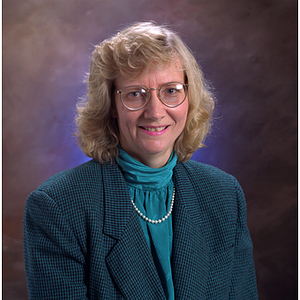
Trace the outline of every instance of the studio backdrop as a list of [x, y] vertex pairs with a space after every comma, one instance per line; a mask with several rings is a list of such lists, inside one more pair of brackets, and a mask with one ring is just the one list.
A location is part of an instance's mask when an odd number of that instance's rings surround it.
[[85, 78], [94, 46], [133, 22], [153, 20], [159, 24], [166, 24], [178, 33], [191, 49], [202, 68], [206, 78], [213, 87], [217, 101], [212, 132], [205, 142], [207, 147], [196, 152], [192, 159], [213, 165], [235, 176], [243, 187], [248, 206], [248, 224], [253, 240], [258, 289], [260, 300], [296, 299], [297, 287], [297, 126], [297, 0], [122, 0], [3, 0], [3, 300], [28, 300], [24, 265], [22, 241], [23, 215], [26, 197], [46, 179], [55, 173], [75, 166], [88, 160], [76, 144], [74, 120], [77, 100], [86, 93]]

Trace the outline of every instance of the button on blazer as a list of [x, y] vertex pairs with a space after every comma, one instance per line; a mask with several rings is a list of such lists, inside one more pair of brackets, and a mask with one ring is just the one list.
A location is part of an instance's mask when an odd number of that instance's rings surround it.
[[[117, 163], [101, 164], [94, 159], [73, 169], [61, 172], [48, 179], [36, 190], [30, 194], [26, 202], [24, 218], [24, 255], [29, 299], [91, 299], [127, 299], [131, 300], [138, 299], [161, 300], [166, 299], [161, 283], [141, 226], [139, 217], [133, 208], [127, 186], [121, 171]], [[176, 300], [215, 299], [227, 299], [246, 300], [257, 299], [256, 283], [252, 252], [252, 243], [246, 223], [246, 204], [242, 190], [235, 178], [216, 168], [190, 160], [184, 163], [177, 163], [174, 169], [173, 179], [176, 191], [174, 207], [172, 212], [173, 240], [171, 263]]]

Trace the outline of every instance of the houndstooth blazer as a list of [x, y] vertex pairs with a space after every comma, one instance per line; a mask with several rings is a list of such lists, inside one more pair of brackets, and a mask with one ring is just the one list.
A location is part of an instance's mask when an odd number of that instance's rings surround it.
[[[36, 190], [30, 194], [26, 202], [24, 220], [24, 253], [29, 299], [91, 299], [143, 299], [164, 300], [165, 295], [138, 217], [131, 203], [127, 186], [120, 169], [116, 163], [101, 164], [94, 159], [73, 169], [58, 173], [46, 181]], [[176, 300], [201, 299], [227, 299], [246, 300], [257, 299], [256, 281], [252, 253], [252, 243], [246, 223], [246, 205], [243, 193], [235, 178], [213, 167], [192, 161], [175, 165], [173, 178], [176, 190], [175, 202], [172, 214], [173, 230], [172, 269]]]

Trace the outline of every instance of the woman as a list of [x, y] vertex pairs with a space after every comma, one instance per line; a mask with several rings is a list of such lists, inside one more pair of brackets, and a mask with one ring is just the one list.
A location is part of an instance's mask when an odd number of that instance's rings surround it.
[[235, 178], [213, 167], [189, 160], [194, 151], [203, 146], [202, 142], [209, 131], [214, 102], [193, 55], [175, 33], [165, 27], [149, 23], [137, 23], [98, 45], [93, 53], [88, 81], [87, 102], [79, 104], [77, 120], [79, 144], [86, 155], [94, 159], [76, 168], [59, 173], [50, 178], [28, 197], [25, 210], [24, 229], [24, 248], [27, 280], [30, 299], [248, 299], [257, 299], [251, 240], [246, 224], [246, 206], [243, 193]]

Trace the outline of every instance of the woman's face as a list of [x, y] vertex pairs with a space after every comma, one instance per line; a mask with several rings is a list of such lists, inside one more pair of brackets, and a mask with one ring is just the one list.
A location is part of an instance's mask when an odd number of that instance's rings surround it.
[[[132, 111], [125, 108], [121, 102], [119, 95], [115, 93], [115, 105], [116, 109], [113, 112], [113, 117], [117, 118], [120, 135], [120, 143], [122, 148], [135, 159], [150, 167], [157, 168], [161, 167], [166, 164], [171, 154], [175, 141], [184, 129], [188, 111], [188, 98], [180, 106], [173, 108], [169, 108], [162, 103], [157, 96], [157, 90], [151, 90], [151, 97], [146, 106], [137, 111]], [[116, 79], [114, 83], [116, 89], [121, 90], [127, 86], [138, 85], [148, 88], [157, 88], [166, 83], [175, 81], [184, 83], [184, 73], [179, 63], [173, 63], [163, 68], [151, 67], [140, 77], [134, 80], [128, 79], [120, 75]]]

